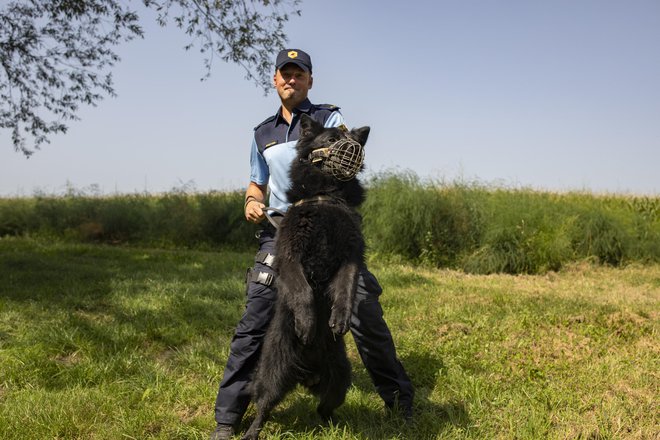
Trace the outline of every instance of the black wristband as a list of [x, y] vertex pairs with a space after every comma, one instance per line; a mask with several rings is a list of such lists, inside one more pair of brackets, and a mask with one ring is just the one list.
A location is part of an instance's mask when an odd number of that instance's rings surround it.
[[256, 197], [249, 195], [245, 200], [244, 209], [246, 209], [248, 204], [251, 200], [258, 201]]

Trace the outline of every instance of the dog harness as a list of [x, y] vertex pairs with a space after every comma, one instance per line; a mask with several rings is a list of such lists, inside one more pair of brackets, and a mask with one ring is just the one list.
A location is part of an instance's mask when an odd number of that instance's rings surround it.
[[299, 200], [292, 205], [295, 206], [299, 206], [308, 203], [322, 203], [326, 202], [335, 203], [345, 203], [341, 199], [334, 197], [326, 195], [318, 195], [316, 196]]
[[[283, 218], [286, 213], [279, 209], [271, 207], [267, 207], [262, 209], [270, 224], [276, 229], [278, 229]], [[342, 199], [331, 196], [325, 195], [318, 195], [316, 196], [299, 200], [293, 203], [293, 206], [299, 206], [306, 203], [322, 203], [326, 202], [333, 203], [346, 203]], [[269, 213], [273, 210], [274, 214]]]

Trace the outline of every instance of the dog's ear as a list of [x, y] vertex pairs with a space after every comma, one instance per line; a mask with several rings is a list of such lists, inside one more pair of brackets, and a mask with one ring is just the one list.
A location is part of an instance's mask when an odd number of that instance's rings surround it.
[[365, 145], [370, 132], [370, 127], [368, 126], [364, 126], [364, 127], [353, 129], [350, 131], [351, 137], [352, 137], [356, 140], [364, 147]]
[[301, 114], [300, 123], [301, 128], [300, 131], [300, 138], [307, 139], [312, 139], [318, 135], [322, 131], [324, 127], [309, 116], [306, 113]]

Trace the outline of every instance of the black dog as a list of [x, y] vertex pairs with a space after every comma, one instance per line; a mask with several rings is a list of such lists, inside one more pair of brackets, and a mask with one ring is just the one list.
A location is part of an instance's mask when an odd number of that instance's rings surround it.
[[294, 203], [283, 218], [278, 231], [274, 266], [278, 273], [277, 283], [278, 295], [273, 318], [265, 336], [262, 351], [252, 384], [253, 399], [257, 408], [257, 415], [243, 439], [256, 440], [262, 427], [275, 405], [300, 382], [321, 398], [317, 410], [324, 420], [330, 420], [335, 409], [343, 403], [351, 381], [351, 367], [346, 355], [343, 336], [348, 330], [360, 269], [364, 264], [364, 242], [361, 230], [361, 220], [355, 209], [364, 201], [364, 190], [356, 177], [344, 182], [325, 172], [308, 159], [311, 152], [342, 139], [351, 139], [364, 146], [369, 133], [369, 126], [348, 131], [337, 128], [325, 128], [306, 115], [301, 115], [301, 133], [297, 146], [297, 156], [290, 170], [291, 186], [287, 193], [288, 199]]

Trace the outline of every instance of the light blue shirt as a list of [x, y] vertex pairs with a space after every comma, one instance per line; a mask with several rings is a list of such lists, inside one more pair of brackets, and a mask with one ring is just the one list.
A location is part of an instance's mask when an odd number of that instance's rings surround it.
[[[256, 135], [252, 140], [250, 161], [251, 169], [250, 180], [256, 184], [261, 185], [267, 184], [270, 190], [268, 206], [286, 211], [290, 204], [286, 197], [286, 193], [290, 186], [289, 170], [292, 162], [296, 156], [296, 146], [299, 129], [292, 133], [292, 127], [298, 128], [295, 123], [287, 127], [284, 142], [266, 147], [261, 154], [259, 150]], [[324, 123], [324, 127], [336, 127], [344, 124], [344, 119], [339, 110], [334, 110]]]

